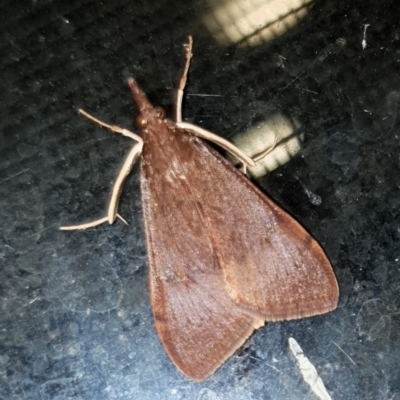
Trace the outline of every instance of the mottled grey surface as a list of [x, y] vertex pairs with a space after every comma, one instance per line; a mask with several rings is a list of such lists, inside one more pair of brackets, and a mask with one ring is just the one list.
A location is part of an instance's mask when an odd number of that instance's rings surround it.
[[[0, 4], [0, 100], [0, 399], [191, 399], [206, 400], [317, 399], [304, 381], [288, 346], [288, 337], [294, 337], [317, 370], [333, 399], [400, 399], [400, 261], [399, 234], [400, 181], [399, 166], [400, 31], [397, 1], [315, 1], [307, 16], [283, 36], [254, 47], [220, 46], [205, 29], [201, 17], [210, 10], [212, 2], [106, 0], [102, 2], [49, 0], [15, 1]], [[127, 76], [135, 76], [155, 104], [172, 105], [172, 90], [182, 64], [182, 45], [188, 32], [194, 36], [194, 56], [185, 103], [185, 117], [229, 139], [264, 120], [267, 115], [278, 112], [301, 122], [305, 139], [302, 153], [280, 168], [258, 180], [257, 185], [297, 218], [324, 247], [333, 265], [342, 292], [338, 310], [320, 317], [268, 325], [260, 330], [208, 380], [199, 384], [185, 379], [170, 362], [154, 331], [147, 285], [146, 257], [137, 167], [126, 182], [119, 212], [130, 222], [128, 227], [119, 222], [84, 232], [59, 232], [61, 223], [80, 222], [103, 214], [110, 185], [131, 142], [101, 129], [75, 113], [80, 106], [102, 119], [130, 128], [136, 112], [126, 84]], [[369, 24], [365, 50], [362, 46], [364, 25]], [[202, 97], [194, 94], [212, 94], [220, 97]]]

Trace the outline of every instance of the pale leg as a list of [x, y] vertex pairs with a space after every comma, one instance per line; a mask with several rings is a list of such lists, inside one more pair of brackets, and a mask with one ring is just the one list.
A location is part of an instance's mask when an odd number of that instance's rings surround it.
[[127, 176], [131, 171], [134, 164], [141, 154], [143, 145], [143, 141], [141, 137], [132, 132], [117, 126], [107, 124], [99, 120], [82, 110], [79, 110], [79, 112], [100, 125], [106, 127], [114, 132], [119, 133], [132, 139], [137, 141], [138, 143], [133, 146], [124, 162], [113, 186], [111, 197], [106, 216], [91, 222], [77, 225], [60, 227], [61, 230], [81, 230], [96, 226], [108, 221], [111, 225], [117, 217], [126, 223], [124, 219], [118, 215], [118, 202], [122, 190], [122, 186]]
[[[185, 56], [185, 64], [183, 72], [178, 84], [175, 109], [175, 121], [177, 126], [183, 129], [189, 130], [197, 136], [215, 143], [236, 157], [243, 165], [241, 171], [245, 173], [246, 171], [246, 167], [254, 167], [257, 160], [253, 160], [230, 142], [202, 128], [190, 123], [182, 122], [182, 101], [184, 90], [187, 80], [187, 76], [191, 59], [193, 55], [192, 50], [192, 37], [188, 36], [188, 42], [185, 46], [186, 53]], [[268, 149], [267, 152], [271, 151], [273, 149]], [[263, 156], [267, 155], [264, 151]]]
[[180, 78], [177, 90], [177, 95], [175, 109], [175, 122], [178, 123], [182, 122], [182, 101], [184, 90], [186, 84], [187, 78], [187, 74], [189, 69], [191, 57], [193, 56], [192, 51], [192, 45], [193, 41], [191, 36], [188, 37], [188, 42], [185, 46], [186, 53], [185, 54], [185, 66], [181, 78]]

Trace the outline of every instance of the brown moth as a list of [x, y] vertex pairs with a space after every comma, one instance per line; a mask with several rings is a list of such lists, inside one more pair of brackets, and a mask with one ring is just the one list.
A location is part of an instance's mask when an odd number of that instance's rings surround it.
[[135, 122], [142, 133], [141, 137], [125, 129], [103, 123], [81, 110], [80, 112], [101, 125], [137, 141], [125, 161], [114, 185], [107, 216], [87, 224], [65, 227], [60, 229], [85, 229], [106, 222], [113, 223], [117, 216], [118, 201], [123, 182], [137, 159], [142, 158], [140, 179], [143, 211], [147, 244], [151, 298], [157, 332], [164, 347], [173, 362], [183, 374], [197, 381], [207, 378], [244, 343], [254, 330], [264, 325], [265, 321], [280, 321], [320, 315], [335, 309], [338, 301], [338, 286], [330, 263], [321, 247], [302, 226], [251, 183], [246, 177], [206, 143], [203, 139], [211, 140], [233, 154], [246, 166], [254, 166], [255, 162], [227, 141], [201, 128], [181, 121], [181, 102], [191, 57], [192, 41], [190, 37], [186, 49], [186, 65], [179, 85], [175, 113], [175, 122], [166, 118], [163, 108], [153, 107], [134, 79], [128, 81], [131, 91], [140, 113]]

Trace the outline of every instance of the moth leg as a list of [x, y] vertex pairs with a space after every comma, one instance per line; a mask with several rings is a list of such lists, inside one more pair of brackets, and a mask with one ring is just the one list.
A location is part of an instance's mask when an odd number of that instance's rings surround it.
[[185, 49], [185, 64], [183, 72], [178, 84], [175, 111], [175, 119], [176, 125], [183, 129], [189, 130], [197, 136], [216, 143], [234, 156], [240, 161], [242, 165], [239, 169], [246, 175], [246, 168], [255, 166], [257, 161], [261, 160], [275, 148], [277, 141], [276, 134], [274, 143], [267, 149], [252, 159], [245, 154], [230, 142], [208, 131], [193, 124], [182, 122], [182, 102], [184, 90], [187, 80], [187, 76], [190, 65], [191, 58], [193, 57], [192, 48], [193, 41], [192, 36], [188, 36], [188, 43], [184, 45]]
[[108, 221], [109, 225], [113, 223], [117, 217], [127, 224], [127, 222], [117, 213], [118, 209], [118, 205], [123, 183], [130, 172], [134, 164], [141, 154], [142, 148], [142, 143], [138, 143], [133, 146], [123, 164], [115, 182], [113, 187], [109, 204], [107, 212], [107, 216], [101, 218], [91, 222], [77, 225], [67, 226], [63, 226], [59, 228], [62, 230], [82, 230], [90, 228], [101, 224]]
[[244, 172], [246, 167], [246, 166], [251, 167], [255, 166], [255, 162], [251, 158], [247, 156], [238, 148], [228, 141], [204, 129], [190, 123], [182, 122], [182, 99], [187, 80], [187, 76], [191, 59], [193, 55], [192, 48], [193, 41], [191, 35], [188, 38], [188, 43], [184, 45], [185, 47], [185, 64], [183, 72], [178, 84], [175, 111], [175, 121], [177, 126], [192, 131], [195, 135], [213, 142], [217, 144], [235, 156], [243, 164]]
[[211, 132], [193, 124], [185, 122], [176, 123], [177, 126], [183, 129], [189, 130], [197, 136], [210, 141], [218, 145], [227, 151], [238, 159], [242, 165], [239, 169], [245, 174], [247, 167], [254, 167], [256, 163], [265, 157], [271, 152], [273, 151], [277, 144], [278, 140], [276, 133], [274, 136], [274, 142], [267, 149], [262, 152], [251, 158], [244, 153], [238, 148], [230, 142]]
[[191, 35], [188, 38], [188, 43], [184, 45], [185, 49], [185, 64], [183, 72], [178, 84], [176, 99], [175, 112], [175, 122], [178, 123], [182, 122], [182, 101], [184, 90], [187, 80], [187, 76], [190, 64], [190, 61], [193, 55], [192, 50], [192, 45], [193, 41]]
[[265, 157], [271, 152], [275, 149], [276, 145], [277, 145], [278, 139], [277, 135], [274, 132], [274, 141], [271, 146], [267, 148], [267, 149], [253, 157], [254, 162], [256, 162], [256, 163]]
[[[256, 163], [265, 157], [271, 152], [273, 151], [276, 146], [278, 139], [276, 134], [274, 134], [274, 141], [271, 146], [267, 148], [267, 149], [260, 153], [255, 156], [253, 156], [252, 160]], [[244, 174], [248, 173], [247, 172], [247, 165], [242, 162], [241, 161], [241, 165], [238, 169]]]
[[[94, 227], [108, 221], [108, 216], [101, 218], [88, 223], [81, 224], [77, 225], [67, 226], [63, 226], [58, 229], [63, 230], [84, 230], [89, 228]], [[117, 216], [125, 223], [127, 222], [118, 214]]]
[[243, 164], [247, 167], [253, 167], [256, 165], [252, 158], [251, 158], [244, 153], [238, 148], [230, 142], [215, 134], [207, 130], [193, 124], [185, 122], [176, 123], [177, 126], [183, 129], [190, 131], [197, 136], [215, 143], [230, 153], [234, 156]]
[[107, 124], [99, 120], [82, 110], [79, 110], [83, 115], [101, 125], [110, 129], [115, 132], [120, 133], [137, 141], [128, 154], [119, 172], [113, 187], [109, 204], [106, 216], [91, 222], [77, 225], [60, 227], [61, 230], [81, 230], [96, 226], [108, 221], [109, 225], [113, 223], [117, 217], [127, 224], [127, 223], [118, 213], [118, 204], [124, 181], [132, 169], [133, 166], [141, 154], [143, 146], [143, 141], [141, 137], [123, 128], [116, 126]]
[[121, 193], [123, 184], [125, 180], [131, 171], [137, 159], [141, 156], [143, 145], [142, 141], [133, 146], [125, 160], [121, 168], [119, 173], [113, 186], [112, 192], [108, 208], [108, 220], [109, 224], [113, 223], [118, 215], [117, 213], [119, 200]]

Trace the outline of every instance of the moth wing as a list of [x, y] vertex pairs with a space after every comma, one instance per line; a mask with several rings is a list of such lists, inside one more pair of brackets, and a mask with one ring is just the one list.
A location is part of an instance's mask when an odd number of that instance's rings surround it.
[[223, 271], [227, 290], [233, 300], [244, 309], [268, 321], [288, 320], [322, 314], [335, 309], [338, 301], [338, 286], [330, 263], [321, 247], [301, 225], [253, 185], [248, 179], [201, 139], [182, 133], [176, 141], [177, 154], [185, 154], [185, 175], [191, 188], [193, 197], [201, 204], [204, 223], [207, 227], [214, 252]]
[[150, 133], [145, 136], [145, 145], [143, 149], [141, 184], [143, 213], [146, 229], [151, 299], [156, 328], [163, 345], [175, 365], [186, 375], [195, 380], [201, 380], [212, 374], [249, 336], [257, 328], [263, 324], [261, 320], [238, 306], [227, 292], [223, 271], [220, 267], [206, 226], [201, 216], [201, 206], [191, 194], [182, 166], [182, 156], [168, 139], [167, 132], [160, 136], [160, 129], [154, 134], [149, 126]]

